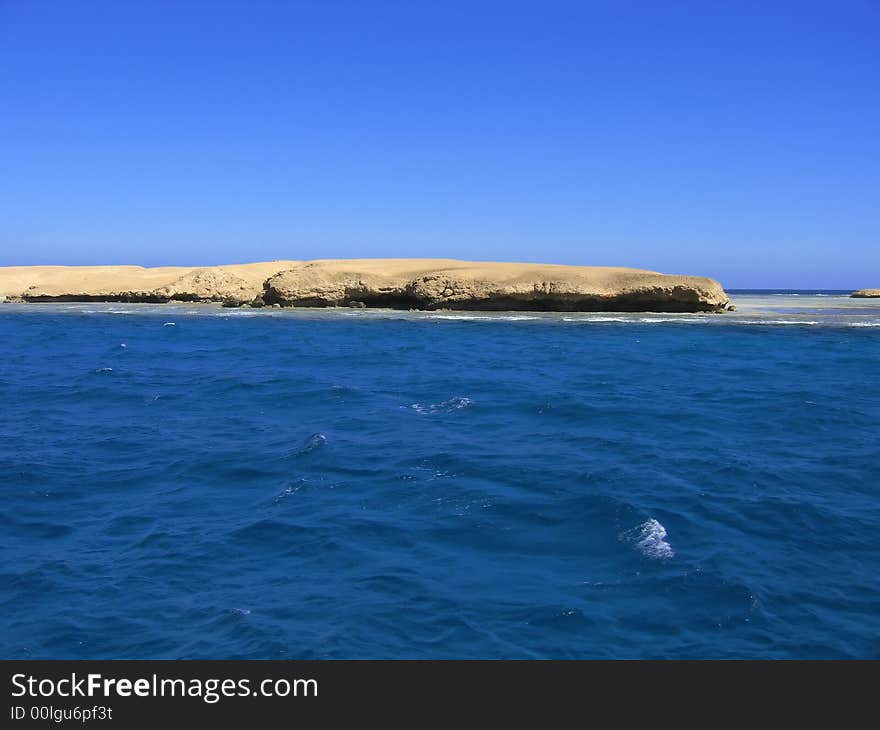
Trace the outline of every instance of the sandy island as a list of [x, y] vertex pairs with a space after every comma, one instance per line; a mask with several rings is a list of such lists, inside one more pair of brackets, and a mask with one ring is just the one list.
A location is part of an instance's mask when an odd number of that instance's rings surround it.
[[46, 266], [0, 267], [0, 300], [15, 302], [113, 301], [162, 303], [172, 301], [222, 302], [224, 306], [371, 307], [436, 310], [617, 311], [693, 312], [722, 311], [729, 306], [729, 297], [717, 281], [703, 277], [664, 274], [640, 269], [494, 262], [469, 262], [446, 259], [356, 259], [346, 260], [279, 261], [197, 268], [179, 267], [99, 266]]

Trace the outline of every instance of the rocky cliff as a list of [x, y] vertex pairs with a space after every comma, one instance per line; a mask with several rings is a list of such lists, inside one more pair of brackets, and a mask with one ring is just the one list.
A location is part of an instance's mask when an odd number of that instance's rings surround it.
[[722, 311], [730, 301], [719, 282], [704, 277], [669, 275], [637, 269], [539, 264], [465, 262], [445, 259], [362, 259], [358, 260], [283, 261], [191, 269], [179, 267], [146, 268], [131, 266], [84, 267], [0, 267], [0, 297], [12, 301], [40, 302], [61, 301], [114, 301], [137, 302], [199, 301], [223, 302], [226, 306], [269, 305], [305, 307], [353, 306], [416, 309], [570, 311], [637, 311], [682, 312]]
[[672, 276], [654, 272], [622, 268], [493, 263], [476, 263], [452, 261], [356, 260], [308, 262], [269, 278], [264, 285], [263, 300], [268, 304], [311, 307], [358, 306], [416, 309], [571, 311], [649, 311], [672, 312], [716, 311], [726, 307], [730, 300], [719, 283], [708, 278], [688, 276]]

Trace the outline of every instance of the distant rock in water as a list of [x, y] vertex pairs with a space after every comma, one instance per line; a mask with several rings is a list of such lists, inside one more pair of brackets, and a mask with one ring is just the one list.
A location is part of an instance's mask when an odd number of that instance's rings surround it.
[[201, 301], [222, 303], [226, 307], [246, 306], [347, 307], [433, 310], [687, 312], [723, 312], [730, 302], [719, 282], [705, 277], [670, 275], [638, 269], [537, 264], [465, 262], [447, 259], [363, 259], [359, 260], [284, 261], [200, 268], [116, 266], [78, 267], [37, 266], [31, 267], [0, 267], [0, 297], [31, 302], [56, 301], [109, 301], [162, 303], [172, 301]]
[[863, 289], [853, 292], [850, 296], [853, 298], [880, 298], [880, 289]]

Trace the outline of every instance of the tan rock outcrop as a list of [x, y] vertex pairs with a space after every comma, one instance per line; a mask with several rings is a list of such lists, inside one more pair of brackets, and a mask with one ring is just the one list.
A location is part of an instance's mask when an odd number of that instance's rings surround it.
[[646, 311], [679, 312], [718, 311], [728, 305], [728, 296], [718, 282], [704, 277], [669, 275], [638, 269], [488, 262], [468, 262], [445, 259], [358, 259], [354, 260], [284, 261], [196, 268], [172, 267], [148, 268], [133, 266], [81, 267], [0, 267], [0, 295], [10, 300], [38, 301], [124, 301], [128, 302], [221, 301], [232, 306], [247, 303], [305, 307], [358, 306], [418, 309], [573, 311]]
[[261, 282], [249, 281], [228, 271], [222, 267], [196, 269], [180, 277], [170, 284], [153, 290], [153, 293], [167, 301], [235, 301], [244, 303], [253, 300], [262, 290]]
[[0, 267], [0, 294], [8, 299], [34, 302], [65, 301], [96, 301], [163, 302], [176, 298], [191, 300], [221, 301], [227, 293], [233, 295], [245, 286], [245, 299], [249, 299], [259, 293], [266, 278], [282, 270], [296, 266], [302, 262], [290, 260], [200, 268], [184, 267], [96, 266], [48, 266]]
[[723, 309], [730, 300], [718, 282], [703, 277], [673, 276], [642, 270], [607, 267], [583, 267], [552, 265], [464, 262], [448, 260], [350, 260], [308, 262], [269, 278], [264, 285], [263, 299], [267, 302], [290, 306], [342, 306], [362, 303], [371, 307], [478, 310], [587, 311], [713, 311]]
[[850, 296], [853, 298], [880, 298], [880, 289], [863, 289], [853, 292]]

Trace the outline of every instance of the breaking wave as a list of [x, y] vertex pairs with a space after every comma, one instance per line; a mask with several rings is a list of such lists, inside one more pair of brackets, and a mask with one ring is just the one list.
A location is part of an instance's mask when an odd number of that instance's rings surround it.
[[451, 412], [463, 409], [469, 407], [473, 402], [470, 398], [464, 397], [454, 397], [440, 403], [432, 404], [411, 403], [408, 408], [422, 414], [433, 414], [441, 412]]
[[621, 534], [621, 539], [634, 545], [637, 550], [647, 557], [655, 559], [665, 560], [674, 557], [674, 550], [666, 540], [667, 532], [665, 528], [658, 520], [652, 518], [638, 526]]

